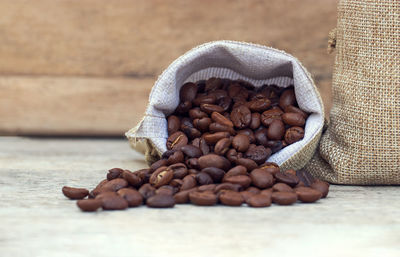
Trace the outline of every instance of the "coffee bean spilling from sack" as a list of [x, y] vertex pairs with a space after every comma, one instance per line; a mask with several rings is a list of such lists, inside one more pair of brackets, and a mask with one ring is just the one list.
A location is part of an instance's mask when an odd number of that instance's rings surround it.
[[150, 207], [163, 208], [172, 207], [176, 204], [190, 203], [202, 206], [210, 206], [219, 203], [230, 206], [240, 206], [244, 204], [253, 207], [267, 207], [274, 203], [280, 205], [289, 205], [298, 202], [311, 203], [327, 196], [329, 189], [329, 183], [313, 179], [305, 173], [293, 170], [281, 171], [277, 164], [266, 161], [270, 155], [293, 143], [302, 139], [304, 135], [304, 126], [308, 115], [297, 106], [293, 87], [283, 89], [273, 85], [266, 85], [258, 89], [246, 82], [212, 78], [206, 81], [184, 84], [180, 91], [180, 102], [174, 113], [167, 117], [169, 136], [166, 143], [167, 149], [160, 160], [152, 164], [150, 168], [138, 170], [134, 172], [117, 168], [109, 170], [105, 180], [101, 181], [98, 186], [91, 191], [85, 189], [65, 187], [62, 190], [65, 196], [71, 199], [81, 199], [76, 203], [82, 211], [95, 211], [101, 207], [105, 210], [120, 210], [145, 204]]

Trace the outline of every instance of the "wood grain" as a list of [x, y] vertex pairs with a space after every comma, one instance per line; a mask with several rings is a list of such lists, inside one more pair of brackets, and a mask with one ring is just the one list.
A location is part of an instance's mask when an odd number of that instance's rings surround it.
[[149, 90], [153, 82], [153, 79], [111, 78], [60, 77], [15, 77], [0, 77], [0, 134], [7, 135], [15, 134], [46, 135], [114, 135], [122, 136], [124, 132], [136, 125], [143, 115], [148, 99]]

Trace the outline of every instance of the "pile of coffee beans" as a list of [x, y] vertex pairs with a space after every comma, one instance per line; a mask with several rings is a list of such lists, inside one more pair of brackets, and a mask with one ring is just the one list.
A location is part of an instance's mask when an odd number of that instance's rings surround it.
[[79, 199], [77, 205], [83, 211], [95, 211], [100, 208], [107, 210], [120, 210], [145, 204], [150, 207], [163, 208], [172, 207], [176, 204], [190, 203], [202, 206], [221, 204], [231, 206], [239, 206], [246, 204], [251, 207], [268, 207], [272, 203], [280, 205], [290, 205], [298, 202], [311, 203], [327, 196], [329, 189], [329, 183], [313, 179], [306, 172], [291, 170], [281, 171], [277, 164], [266, 161], [270, 155], [302, 139], [304, 135], [304, 127], [308, 114], [297, 106], [293, 87], [282, 88], [272, 85], [265, 85], [257, 89], [247, 82], [215, 78], [211, 78], [206, 81], [184, 84], [180, 91], [180, 102], [174, 113], [167, 117], [169, 137], [166, 144], [167, 150], [157, 162], [153, 163], [149, 169], [142, 169], [134, 172], [118, 168], [111, 169], [104, 180], [91, 191], [79, 188], [63, 187], [63, 194], [71, 199]]

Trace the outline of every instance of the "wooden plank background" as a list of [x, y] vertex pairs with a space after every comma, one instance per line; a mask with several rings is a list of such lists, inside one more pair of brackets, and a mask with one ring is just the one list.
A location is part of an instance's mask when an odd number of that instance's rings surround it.
[[326, 54], [327, 34], [335, 26], [337, 0], [312, 1], [280, 0], [263, 1], [253, 0], [240, 1], [218, 0], [189, 1], [181, 0], [156, 0], [142, 1], [114, 0], [86, 0], [82, 1], [66, 0], [36, 0], [34, 4], [25, 0], [1, 0], [0, 8], [0, 135], [28, 134], [49, 135], [120, 135], [138, 122], [144, 110], [151, 87], [157, 77], [173, 60], [196, 45], [213, 40], [227, 39], [252, 42], [280, 48], [298, 57], [314, 76], [329, 109], [330, 103], [330, 85], [333, 57]]

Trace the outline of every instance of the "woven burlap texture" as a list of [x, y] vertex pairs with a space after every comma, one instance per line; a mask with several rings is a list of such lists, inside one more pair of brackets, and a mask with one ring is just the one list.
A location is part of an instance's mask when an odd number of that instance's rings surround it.
[[143, 119], [137, 126], [126, 133], [131, 143], [133, 148], [145, 154], [146, 162], [151, 163], [160, 158], [161, 154], [166, 151], [167, 127], [166, 116], [172, 113], [179, 103], [179, 89], [185, 82], [202, 80], [215, 77], [234, 79], [240, 79], [250, 82], [256, 87], [260, 87], [265, 84], [275, 84], [281, 87], [287, 87], [294, 84], [296, 97], [300, 107], [311, 114], [306, 123], [304, 139], [287, 147], [271, 156], [268, 161], [273, 161], [285, 167], [301, 168], [308, 162], [314, 153], [321, 135], [324, 121], [324, 112], [321, 98], [309, 74], [296, 58], [282, 51], [263, 46], [247, 43], [228, 41], [217, 41], [204, 44], [193, 49], [177, 59], [165, 70], [156, 82], [151, 91], [147, 108]]
[[322, 136], [319, 148], [315, 156], [305, 168], [312, 174], [333, 183], [365, 185], [379, 185], [400, 184], [400, 0], [341, 0], [338, 7], [338, 20], [336, 32], [336, 55], [333, 79], [333, 105], [330, 115], [330, 124], [326, 132]]

